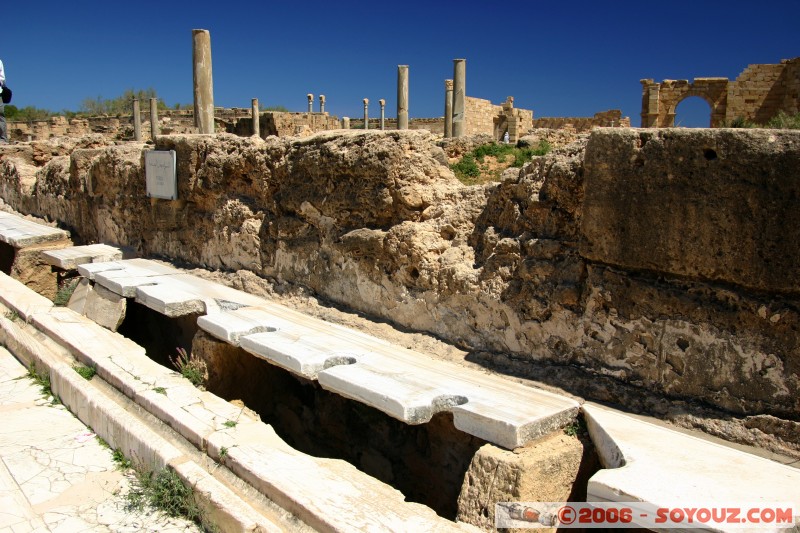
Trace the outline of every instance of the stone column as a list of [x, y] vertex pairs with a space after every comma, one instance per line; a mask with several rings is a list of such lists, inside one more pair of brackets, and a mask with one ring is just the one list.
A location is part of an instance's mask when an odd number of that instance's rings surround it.
[[453, 80], [447, 79], [445, 81], [445, 98], [444, 121], [444, 137], [449, 138], [453, 136], [453, 118], [452, 114], [453, 102]]
[[325, 95], [320, 94], [319, 97], [320, 113], [324, 113], [325, 111], [325, 107], [326, 99]]
[[150, 114], [151, 134], [151, 138], [154, 143], [159, 133], [158, 121], [157, 102], [157, 98], [150, 98]]
[[252, 130], [252, 135], [260, 137], [260, 122], [259, 107], [259, 103], [257, 98], [253, 98], [251, 101]]
[[195, 124], [201, 134], [214, 134], [214, 109], [212, 68], [210, 34], [207, 30], [193, 29], [193, 54], [194, 104]]
[[350, 129], [350, 121], [349, 117], [343, 117], [342, 120], [342, 128], [345, 129]]
[[369, 100], [366, 98], [363, 99], [364, 111], [364, 129], [367, 130], [369, 129], [369, 119], [368, 110]]
[[313, 113], [313, 107], [314, 95], [310, 93], [307, 94], [308, 104], [308, 113]]
[[461, 137], [465, 135], [465, 93], [465, 59], [454, 59], [453, 98], [452, 125], [452, 133], [453, 137]]
[[408, 80], [408, 65], [398, 65], [397, 78], [397, 129], [400, 130], [408, 129], [408, 93], [409, 89]]
[[380, 110], [380, 130], [385, 130], [385, 102], [384, 98], [379, 100]]
[[641, 128], [653, 128], [663, 126], [659, 121], [660, 87], [660, 83], [655, 83], [653, 79], [643, 79], [639, 81], [643, 87], [642, 109], [641, 116]]
[[138, 99], [133, 99], [133, 118], [134, 136], [134, 140], [138, 142], [142, 141], [141, 127], [140, 104]]

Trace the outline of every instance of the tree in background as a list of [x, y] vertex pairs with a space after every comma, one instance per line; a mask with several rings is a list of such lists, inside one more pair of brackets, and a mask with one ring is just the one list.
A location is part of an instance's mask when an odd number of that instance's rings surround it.
[[28, 122], [38, 120], [45, 120], [57, 114], [45, 109], [40, 109], [33, 106], [27, 106], [22, 108], [18, 108], [11, 104], [5, 105], [5, 116], [8, 121]]

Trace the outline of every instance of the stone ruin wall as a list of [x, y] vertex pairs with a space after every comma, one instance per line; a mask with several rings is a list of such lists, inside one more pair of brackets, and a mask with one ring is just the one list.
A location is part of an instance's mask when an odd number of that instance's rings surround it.
[[565, 129], [574, 131], [578, 133], [591, 131], [593, 129], [599, 127], [630, 127], [630, 117], [622, 117], [622, 112], [619, 110], [609, 110], [597, 113], [592, 117], [544, 117], [533, 119], [533, 128], [550, 129]]
[[795, 114], [800, 112], [800, 57], [775, 64], [750, 65], [733, 81], [716, 77], [695, 78], [691, 83], [687, 80], [665, 80], [658, 84], [652, 79], [641, 79], [643, 88], [642, 107], [642, 127], [673, 127], [677, 106], [685, 99], [692, 96], [703, 98], [711, 107], [710, 127], [721, 127], [737, 119], [744, 119], [764, 125], [780, 112]]
[[[427, 130], [434, 134], [443, 135], [444, 131], [444, 117], [437, 118], [409, 118], [408, 125], [408, 130]], [[384, 124], [386, 130], [397, 130], [397, 120], [394, 118], [385, 118]], [[360, 119], [350, 118], [350, 129], [363, 129], [363, 118]], [[369, 122], [369, 130], [380, 130], [380, 119], [370, 117]]]
[[[129, 140], [133, 138], [134, 130], [131, 115], [110, 117], [106, 116], [68, 119], [62, 116], [52, 117], [46, 120], [34, 121], [29, 123], [12, 121], [8, 123], [10, 139], [19, 141], [40, 140], [63, 136], [76, 137], [93, 133], [98, 133], [115, 140]], [[325, 113], [303, 113], [266, 111], [260, 113], [260, 126], [262, 138], [268, 135], [293, 136], [340, 128], [338, 119]], [[215, 129], [244, 136], [250, 136], [252, 131], [251, 109], [242, 108], [215, 108]], [[158, 110], [159, 132], [164, 135], [197, 133], [192, 110]], [[149, 141], [151, 135], [149, 106], [140, 111], [142, 140]]]
[[701, 405], [720, 413], [708, 429], [733, 440], [762, 444], [766, 434], [779, 440], [782, 451], [800, 454], [800, 281], [794, 260], [800, 253], [800, 220], [795, 203], [800, 194], [800, 132], [771, 130], [640, 130], [600, 128], [573, 144], [534, 161], [515, 178], [483, 186], [462, 186], [454, 177], [434, 136], [426, 132], [329, 132], [306, 138], [243, 138], [230, 135], [160, 137], [156, 149], [177, 151], [178, 201], [147, 199], [144, 188], [143, 143], [110, 144], [100, 136], [12, 145], [2, 150], [0, 195], [15, 209], [61, 221], [79, 239], [131, 246], [140, 254], [165, 256], [214, 269], [245, 270], [309, 287], [326, 299], [411, 329], [429, 332], [469, 350], [469, 359], [501, 371], [531, 377], [592, 399], [616, 402], [693, 425], [709, 424], [693, 414]]
[[[533, 111], [514, 108], [508, 101], [502, 105], [494, 105], [489, 100], [467, 97], [465, 103], [467, 114], [466, 135], [487, 134], [500, 141], [507, 127], [511, 142], [516, 142], [535, 128], [563, 129], [580, 133], [596, 127], [608, 127], [629, 126], [631, 121], [618, 110], [613, 110], [597, 113], [592, 117], [557, 117], [533, 119]], [[98, 133], [114, 140], [132, 140], [134, 132], [131, 116], [106, 116], [68, 119], [61, 115], [28, 123], [12, 121], [8, 123], [10, 139], [17, 141], [40, 140], [64, 136], [75, 137]], [[339, 119], [326, 113], [288, 112], [260, 112], [260, 130], [262, 139], [270, 135], [285, 136], [302, 136], [323, 131], [333, 130], [341, 128]], [[251, 109], [242, 108], [216, 108], [215, 113], [215, 129], [245, 137], [250, 136], [252, 131]], [[159, 110], [159, 132], [164, 135], [197, 133], [192, 110]], [[411, 118], [407, 127], [411, 130], [426, 130], [439, 135], [444, 134], [444, 117], [431, 118]], [[148, 108], [140, 111], [142, 141], [151, 141], [150, 114]], [[363, 118], [350, 118], [350, 129], [363, 129]], [[386, 130], [396, 130], [398, 121], [394, 118], [385, 118]], [[370, 129], [380, 129], [380, 118], [370, 118]]]
[[766, 123], [780, 111], [792, 114], [800, 112], [800, 58], [774, 65], [749, 65], [728, 89], [726, 117], [730, 120], [737, 117], [743, 117], [761, 124]]
[[489, 134], [496, 140], [501, 140], [507, 128], [511, 142], [516, 142], [533, 127], [533, 111], [523, 109], [513, 108], [513, 100], [511, 96], [503, 105], [494, 105], [491, 101], [472, 97], [465, 97], [465, 135]]

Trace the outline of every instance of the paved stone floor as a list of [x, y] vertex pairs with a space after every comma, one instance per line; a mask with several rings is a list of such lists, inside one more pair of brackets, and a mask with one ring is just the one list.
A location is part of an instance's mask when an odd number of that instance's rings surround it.
[[60, 404], [53, 404], [43, 394], [40, 387], [28, 375], [28, 371], [4, 348], [0, 348], [0, 533], [54, 532], [63, 533], [92, 532], [159, 532], [198, 531], [197, 527], [186, 521], [173, 519], [154, 511], [132, 511], [126, 508], [126, 495], [133, 473], [120, 471], [113, 460], [111, 450], [103, 446], [93, 433]]

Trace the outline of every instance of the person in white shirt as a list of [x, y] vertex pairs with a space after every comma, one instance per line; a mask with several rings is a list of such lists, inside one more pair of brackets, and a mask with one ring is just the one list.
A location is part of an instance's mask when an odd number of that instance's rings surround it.
[[[0, 145], [8, 142], [7, 134], [7, 130], [4, 112], [4, 105], [0, 100]], [[3, 64], [0, 59], [0, 87], [5, 84], [5, 76]]]

